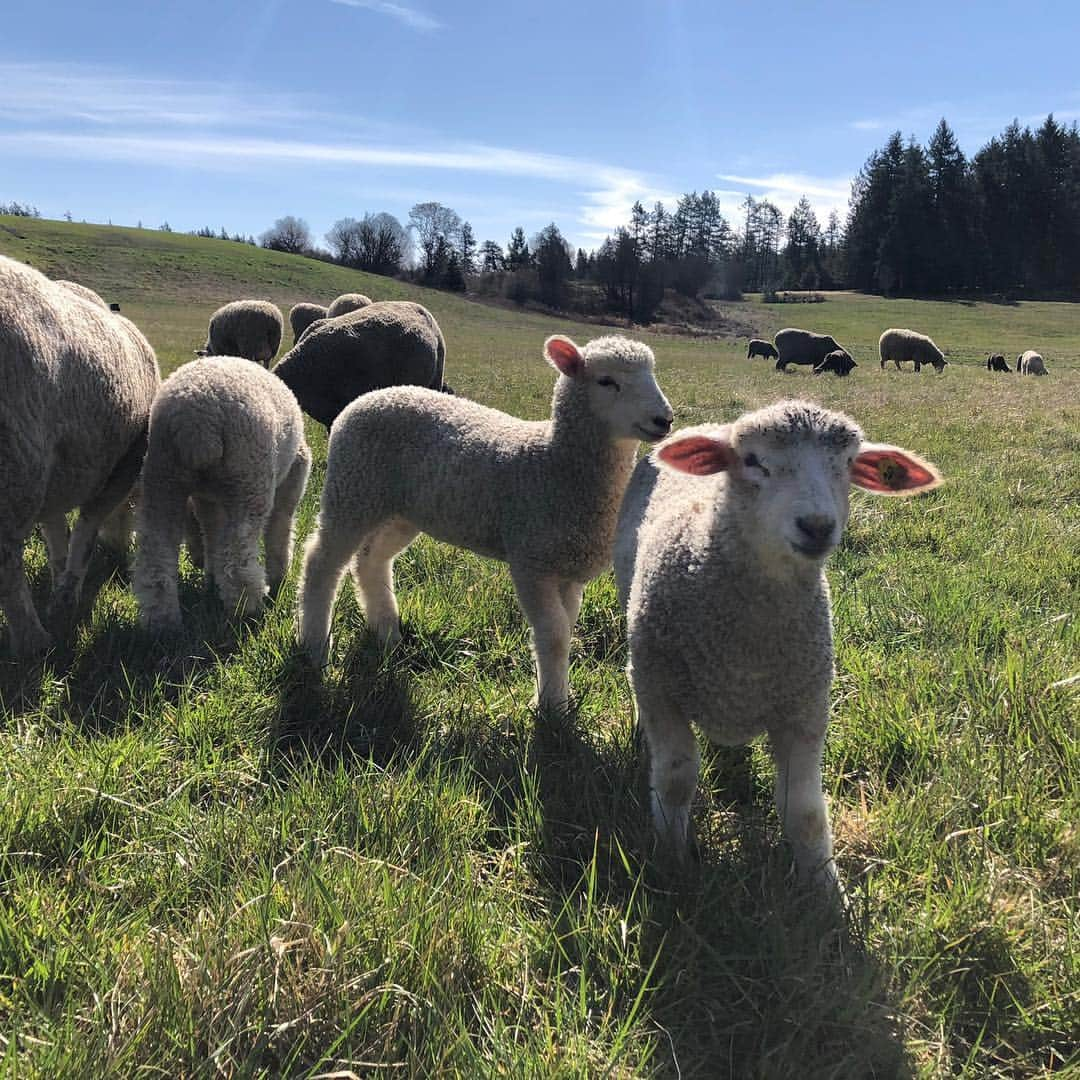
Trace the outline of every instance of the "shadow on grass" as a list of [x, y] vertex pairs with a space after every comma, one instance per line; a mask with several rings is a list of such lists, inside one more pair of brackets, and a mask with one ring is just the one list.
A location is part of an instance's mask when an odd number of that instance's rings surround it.
[[[771, 827], [771, 790], [754, 778], [750, 750], [717, 748], [706, 753], [707, 787], [694, 811], [702, 836], [702, 864], [674, 874], [651, 861], [643, 758], [630, 725], [602, 733], [588, 728], [574, 713], [495, 723], [476, 713], [433, 717], [416, 694], [412, 670], [424, 661], [411, 640], [386, 657], [369, 638], [358, 635], [329, 682], [297, 656], [290, 657], [279, 686], [279, 728], [272, 734], [268, 768], [283, 776], [300, 761], [332, 768], [354, 757], [422, 777], [459, 768], [485, 799], [491, 822], [486, 841], [494, 851], [519, 845], [552, 928], [531, 946], [530, 967], [553, 978], [587, 978], [587, 993], [619, 1015], [632, 1014], [643, 987], [636, 1030], [656, 1036], [651, 1066], [658, 1076], [906, 1076], [915, 1073], [905, 1054], [885, 971], [864, 945], [861, 930], [793, 886], [789, 854]], [[603, 920], [639, 936], [630, 954], [607, 955], [611, 939]]]

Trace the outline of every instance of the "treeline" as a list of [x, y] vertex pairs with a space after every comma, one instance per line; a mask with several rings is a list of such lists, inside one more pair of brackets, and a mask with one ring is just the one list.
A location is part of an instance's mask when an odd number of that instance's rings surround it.
[[890, 294], [943, 294], [954, 290], [1042, 295], [1074, 293], [1080, 286], [1080, 134], [1075, 123], [1068, 129], [1049, 117], [1035, 132], [1014, 122], [968, 160], [944, 119], [925, 148], [896, 132], [865, 164], [853, 186], [846, 241], [847, 278], [851, 287]]

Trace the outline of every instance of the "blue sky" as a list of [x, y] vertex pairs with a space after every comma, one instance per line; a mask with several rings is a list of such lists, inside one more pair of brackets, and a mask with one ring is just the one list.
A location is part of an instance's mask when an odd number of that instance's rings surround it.
[[591, 247], [626, 219], [633, 200], [673, 202], [680, 192], [712, 188], [736, 220], [745, 193], [772, 199], [786, 211], [805, 192], [823, 224], [830, 209], [845, 210], [851, 177], [893, 129], [924, 141], [945, 115], [969, 155], [1014, 118], [1035, 125], [1051, 111], [1061, 121], [1080, 119], [1080, 3], [865, 2], [741, 3], [550, 0], [544, 4], [410, 0], [272, 0], [111, 3], [5, 1], [0, 50], [0, 201], [31, 201], [44, 215], [188, 229], [208, 225], [257, 235], [283, 213], [304, 217], [318, 239], [340, 217], [387, 210], [405, 221], [412, 203], [436, 199], [471, 221], [478, 238], [504, 242], [518, 223], [531, 235], [553, 219], [573, 243]]

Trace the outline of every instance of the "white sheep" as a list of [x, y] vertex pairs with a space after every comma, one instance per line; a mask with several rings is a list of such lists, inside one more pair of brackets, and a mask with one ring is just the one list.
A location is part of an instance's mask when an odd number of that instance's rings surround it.
[[1020, 373], [1038, 376], [1047, 374], [1044, 360], [1040, 353], [1033, 350], [1027, 350], [1018, 356], [1015, 370]]
[[624, 499], [614, 551], [616, 580], [627, 619], [630, 675], [639, 721], [651, 753], [651, 796], [653, 821], [660, 852], [682, 862], [691, 848], [690, 807], [699, 774], [699, 750], [692, 724], [721, 745], [740, 745], [767, 731], [776, 767], [776, 804], [802, 879], [835, 881], [831, 838], [821, 780], [821, 756], [828, 718], [833, 656], [830, 596], [822, 564], [840, 539], [848, 518], [850, 484], [878, 494], [911, 494], [933, 488], [941, 481], [936, 469], [903, 449], [864, 442], [860, 428], [846, 416], [803, 401], [784, 401], [722, 425], [704, 425], [677, 432], [637, 466]]
[[[12, 649], [18, 655], [33, 655], [49, 647], [50, 638], [35, 612], [23, 566], [23, 547], [36, 523], [40, 523], [48, 549], [54, 584], [49, 620], [64, 623], [78, 602], [97, 529], [130, 492], [144, 456], [149, 409], [160, 378], [154, 351], [133, 323], [19, 262], [0, 256], [0, 368], [3, 372], [3, 391], [0, 395], [0, 500], [4, 505], [0, 530], [0, 605], [8, 619]], [[81, 513], [68, 543], [66, 514], [77, 506]]]
[[[201, 528], [205, 570], [229, 613], [243, 614], [262, 605], [268, 579], [275, 593], [286, 575], [291, 557], [293, 516], [307, 481], [312, 459], [303, 435], [303, 418], [294, 396], [281, 381], [254, 362], [232, 357], [214, 357], [187, 363], [165, 381], [155, 399], [150, 417], [149, 444], [143, 469], [137, 513], [138, 548], [133, 581], [143, 627], [156, 632], [179, 630], [181, 623], [177, 584], [178, 552], [190, 506]], [[258, 560], [259, 538], [265, 538], [266, 570]]]
[[371, 297], [358, 293], [344, 293], [334, 299], [328, 307], [325, 316], [327, 318], [333, 318], [364, 308], [372, 303]]
[[92, 289], [77, 282], [61, 279], [56, 279], [55, 283], [64, 287], [92, 303], [109, 310], [109, 306], [99, 294]]
[[909, 329], [891, 328], [882, 333], [879, 339], [880, 368], [884, 369], [888, 361], [892, 361], [898, 371], [902, 362], [912, 361], [916, 372], [924, 365], [932, 365], [940, 375], [947, 363], [942, 352], [928, 336]]
[[669, 431], [673, 412], [653, 378], [654, 358], [648, 346], [619, 336], [600, 337], [580, 349], [569, 338], [554, 335], [545, 342], [545, 357], [558, 371], [550, 421], [526, 421], [467, 400], [420, 387], [398, 387], [372, 392], [348, 405], [332, 427], [318, 529], [307, 545], [301, 583], [299, 639], [311, 659], [323, 663], [328, 650], [331, 609], [342, 571], [351, 558], [353, 582], [371, 629], [387, 648], [400, 638], [392, 573], [393, 560], [420, 532], [508, 563], [518, 600], [532, 629], [540, 707], [564, 710], [569, 700], [569, 647], [585, 584], [609, 566], [618, 509], [639, 440], [654, 442]]
[[209, 322], [207, 340], [203, 349], [195, 351], [198, 356], [217, 356], [242, 357], [268, 367], [278, 351], [283, 331], [283, 322], [280, 310], [272, 302], [261, 300], [237, 300], [224, 305], [214, 312]]

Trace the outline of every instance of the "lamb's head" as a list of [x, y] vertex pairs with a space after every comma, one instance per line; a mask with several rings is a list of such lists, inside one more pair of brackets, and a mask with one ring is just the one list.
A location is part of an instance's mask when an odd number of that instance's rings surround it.
[[881, 495], [909, 495], [933, 489], [941, 482], [937, 469], [910, 452], [896, 447], [865, 442], [861, 428], [847, 416], [805, 401], [784, 401], [743, 416], [731, 424], [680, 432], [664, 443], [656, 455], [665, 466], [698, 476], [726, 472], [745, 536], [751, 537], [762, 560], [772, 563], [820, 564], [838, 543], [848, 518], [850, 485]]
[[618, 335], [605, 336], [591, 341], [581, 348], [564, 335], [548, 337], [545, 343], [545, 357], [566, 380], [570, 380], [574, 392], [583, 396], [593, 417], [607, 429], [612, 438], [656, 442], [669, 432], [673, 421], [673, 410], [655, 380], [653, 353], [648, 346]]

